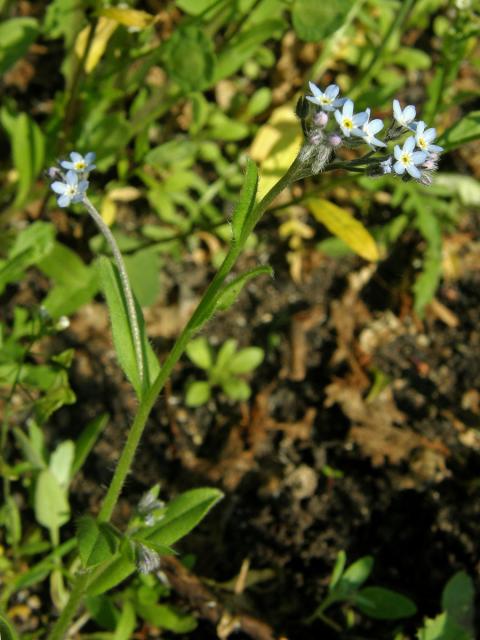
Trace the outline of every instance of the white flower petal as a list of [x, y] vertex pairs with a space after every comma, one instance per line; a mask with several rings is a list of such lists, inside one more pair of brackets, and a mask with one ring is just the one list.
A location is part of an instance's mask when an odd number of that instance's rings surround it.
[[353, 101], [349, 99], [347, 99], [343, 107], [343, 116], [345, 117], [352, 118], [354, 105]]
[[421, 175], [420, 171], [412, 164], [411, 164], [406, 167], [407, 172], [413, 177], [418, 179]]
[[419, 164], [423, 163], [426, 159], [427, 157], [427, 153], [423, 152], [414, 152], [411, 157], [412, 159], [412, 163], [415, 164]]
[[416, 110], [414, 106], [412, 105], [408, 105], [403, 111], [403, 117], [404, 121], [409, 122], [413, 120], [415, 118], [416, 114]]
[[62, 194], [64, 193], [67, 187], [67, 186], [64, 182], [56, 181], [51, 184], [51, 188], [55, 193]]
[[403, 151], [408, 153], [412, 152], [415, 146], [415, 138], [411, 135], [405, 142], [403, 146]]

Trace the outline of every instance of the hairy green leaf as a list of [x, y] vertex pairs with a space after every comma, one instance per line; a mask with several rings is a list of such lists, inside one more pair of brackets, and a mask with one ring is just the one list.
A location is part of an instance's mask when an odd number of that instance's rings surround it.
[[101, 256], [99, 264], [102, 287], [106, 297], [111, 319], [114, 345], [120, 365], [136, 391], [138, 397], [142, 397], [144, 390], [148, 388], [160, 371], [158, 361], [146, 337], [143, 316], [140, 307], [136, 304], [137, 319], [140, 329], [145, 368], [144, 375], [144, 385], [140, 382], [134, 344], [131, 331], [126, 302], [117, 269], [113, 265], [109, 259]]

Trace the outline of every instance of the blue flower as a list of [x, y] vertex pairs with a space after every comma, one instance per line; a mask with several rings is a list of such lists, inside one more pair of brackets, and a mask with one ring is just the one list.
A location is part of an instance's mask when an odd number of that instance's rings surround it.
[[435, 128], [430, 128], [425, 131], [426, 123], [420, 120], [417, 124], [415, 134], [415, 138], [418, 148], [425, 152], [433, 152], [437, 153], [443, 151], [443, 147], [433, 144], [431, 144], [436, 136], [436, 132]]
[[363, 126], [361, 130], [361, 136], [366, 143], [374, 149], [377, 147], [386, 147], [387, 145], [382, 141], [376, 138], [375, 135], [377, 133], [384, 127], [382, 120], [376, 119], [369, 121], [370, 114], [370, 110], [368, 107], [366, 111], [367, 115], [367, 119]]
[[70, 203], [76, 203], [82, 201], [86, 193], [89, 183], [85, 180], [80, 180], [78, 175], [74, 170], [69, 170], [66, 175], [63, 181], [56, 181], [51, 184], [52, 190], [60, 196], [57, 199], [57, 204], [61, 207], [66, 207], [70, 205]]
[[306, 96], [306, 99], [314, 104], [319, 105], [323, 111], [332, 111], [337, 107], [344, 105], [345, 99], [338, 99], [339, 87], [334, 84], [328, 86], [323, 93], [313, 82], [309, 82], [309, 86], [313, 96]]
[[420, 151], [414, 152], [415, 143], [415, 139], [412, 135], [405, 142], [402, 149], [398, 144], [394, 147], [394, 156], [397, 161], [393, 167], [394, 171], [399, 175], [403, 175], [407, 171], [413, 178], [420, 179], [421, 177], [421, 173], [417, 167], [417, 165], [421, 165], [427, 159], [427, 153]]
[[94, 152], [90, 152], [83, 156], [76, 151], [70, 153], [70, 157], [71, 161], [63, 161], [59, 164], [65, 169], [74, 171], [83, 176], [81, 177], [86, 177], [96, 166], [92, 163], [95, 159], [96, 155]]
[[360, 127], [368, 120], [368, 113], [366, 112], [359, 113], [354, 115], [353, 112], [354, 104], [352, 100], [348, 99], [344, 104], [342, 112], [336, 110], [334, 115], [343, 133], [347, 138], [352, 134], [363, 138], [363, 133]]
[[395, 99], [393, 102], [393, 109], [394, 117], [396, 121], [399, 125], [408, 129], [414, 128], [414, 121], [416, 114], [416, 108], [412, 105], [408, 105], [402, 111], [399, 101]]

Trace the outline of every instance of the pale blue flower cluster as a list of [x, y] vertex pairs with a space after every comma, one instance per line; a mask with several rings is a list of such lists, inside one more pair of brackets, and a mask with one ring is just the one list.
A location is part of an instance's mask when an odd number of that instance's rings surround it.
[[77, 152], [71, 152], [69, 161], [66, 160], [59, 163], [62, 169], [66, 169], [66, 173], [60, 169], [55, 167], [50, 169], [48, 173], [52, 178], [57, 177], [62, 179], [53, 181], [50, 188], [57, 194], [57, 204], [61, 207], [66, 207], [73, 203], [77, 203], [82, 201], [86, 195], [89, 184], [87, 179], [89, 174], [95, 167], [93, 163], [95, 159], [95, 153], [90, 152], [83, 156]]
[[[428, 128], [424, 121], [415, 121], [416, 111], [414, 105], [407, 105], [403, 110], [398, 100], [393, 100], [393, 121], [382, 137], [376, 137], [384, 128], [384, 122], [377, 118], [370, 121], [371, 109], [355, 113], [353, 100], [339, 97], [340, 90], [337, 85], [331, 84], [323, 91], [311, 81], [309, 85], [312, 95], [305, 96], [308, 103], [301, 104], [299, 116], [306, 136], [306, 143], [302, 149], [300, 159], [310, 164], [313, 174], [324, 168], [332, 155], [340, 146], [355, 147], [363, 143], [368, 145], [371, 150], [365, 157], [365, 170], [371, 175], [391, 174], [401, 176], [405, 179], [412, 178], [426, 184], [431, 184], [431, 174], [437, 169], [439, 154], [443, 149], [434, 143], [437, 131], [433, 128]], [[404, 142], [402, 146], [396, 144], [392, 155], [375, 156], [375, 152], [385, 152], [389, 142], [400, 138], [410, 131], [411, 135]], [[361, 158], [351, 162], [352, 170], [359, 171], [362, 165]], [[309, 103], [319, 108], [312, 116], [305, 105]]]

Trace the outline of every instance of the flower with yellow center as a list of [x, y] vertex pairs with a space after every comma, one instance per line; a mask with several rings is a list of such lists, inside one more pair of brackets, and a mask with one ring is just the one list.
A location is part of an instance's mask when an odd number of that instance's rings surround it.
[[364, 112], [356, 114], [353, 113], [354, 104], [352, 100], [346, 100], [341, 113], [338, 109], [335, 112], [335, 118], [345, 137], [350, 137], [352, 134], [357, 136], [362, 137], [363, 133], [361, 128], [368, 119], [368, 113]]
[[395, 173], [402, 175], [406, 172], [414, 178], [419, 179], [421, 178], [421, 173], [417, 166], [422, 164], [427, 159], [427, 153], [420, 151], [414, 151], [415, 145], [415, 138], [412, 136], [406, 140], [402, 148], [398, 145], [395, 146], [394, 151], [396, 161], [393, 167]]
[[443, 150], [443, 147], [433, 144], [432, 143], [436, 136], [436, 132], [435, 128], [430, 128], [425, 130], [426, 125], [424, 121], [419, 121], [416, 127], [415, 134], [415, 140], [418, 148], [427, 153], [433, 152], [437, 153]]

